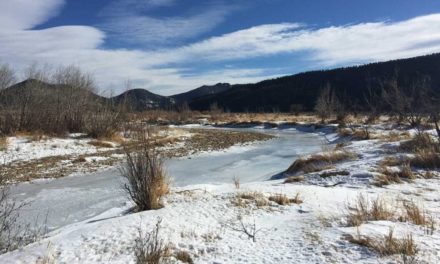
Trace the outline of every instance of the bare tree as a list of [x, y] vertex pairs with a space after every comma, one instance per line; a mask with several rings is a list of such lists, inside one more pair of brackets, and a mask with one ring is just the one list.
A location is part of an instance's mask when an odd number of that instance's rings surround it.
[[429, 94], [429, 85], [430, 81], [428, 77], [424, 77], [422, 76], [415, 79], [409, 84], [406, 87], [399, 85], [398, 78], [398, 72], [396, 71], [395, 75], [386, 83], [387, 89], [383, 89], [383, 99], [389, 107], [392, 113], [397, 116], [399, 122], [408, 122], [410, 126], [419, 129], [423, 117], [427, 115], [427, 109], [426, 107], [428, 103]]
[[0, 65], [0, 94], [1, 92], [1, 91], [9, 87], [13, 84], [15, 83], [16, 79], [14, 71], [10, 68], [8, 64], [2, 64], [4, 65]]
[[339, 112], [340, 113], [344, 111], [343, 106], [340, 102], [337, 96], [332, 89], [330, 84], [328, 82], [325, 87], [322, 89], [320, 94], [316, 102], [315, 107], [315, 111], [320, 118], [321, 118], [321, 122], [323, 122], [324, 123], [326, 119], [330, 117], [330, 116]]

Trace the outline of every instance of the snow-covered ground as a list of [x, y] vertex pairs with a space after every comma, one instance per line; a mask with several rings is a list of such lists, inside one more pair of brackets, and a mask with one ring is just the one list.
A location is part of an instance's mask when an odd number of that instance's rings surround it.
[[[39, 140], [34, 140], [30, 137], [23, 136], [9, 137], [7, 139], [7, 148], [2, 151], [0, 149], [0, 164], [6, 164], [21, 161], [26, 161], [48, 157], [57, 156], [89, 154], [96, 153], [100, 151], [111, 149], [112, 148], [101, 147], [97, 147], [90, 144], [93, 140], [89, 138], [78, 138], [79, 135], [72, 134], [65, 138], [46, 138]], [[114, 143], [106, 142], [111, 145], [116, 146]]]
[[[389, 150], [398, 143], [390, 143], [380, 139], [353, 142], [344, 148], [356, 155], [356, 159], [335, 164], [329, 171], [349, 171], [349, 176], [320, 177], [318, 172], [307, 174], [306, 181], [284, 185], [283, 180], [261, 181], [289, 167], [296, 153], [283, 152], [290, 148], [294, 152], [296, 146], [301, 146], [296, 141], [284, 149], [280, 147], [289, 142], [274, 143], [270, 152], [258, 152], [258, 145], [248, 146], [240, 151], [234, 149], [229, 156], [228, 152], [211, 156], [206, 154], [187, 160], [187, 165], [176, 165], [188, 179], [182, 179], [181, 187], [174, 187], [169, 195], [164, 198], [164, 209], [137, 213], [127, 213], [132, 205], [123, 198], [99, 214], [52, 231], [43, 239], [22, 249], [0, 256], [0, 263], [34, 263], [44, 256], [55, 259], [57, 263], [134, 263], [134, 244], [140, 229], [144, 232], [150, 232], [158, 220], [161, 219], [161, 236], [174, 252], [187, 251], [196, 263], [401, 263], [400, 255], [381, 257], [367, 249], [351, 243], [346, 239], [347, 235], [357, 236], [357, 234], [379, 237], [388, 233], [390, 226], [398, 239], [411, 233], [418, 248], [417, 263], [440, 263], [440, 235], [438, 231], [427, 232], [426, 227], [418, 226], [408, 222], [392, 221], [369, 221], [357, 227], [346, 227], [344, 220], [347, 210], [347, 203], [353, 203], [361, 193], [371, 199], [381, 197], [397, 208], [404, 201], [414, 201], [438, 223], [440, 215], [440, 195], [439, 172], [431, 179], [418, 179], [411, 183], [394, 184], [379, 188], [370, 184], [378, 169], [378, 164], [384, 155], [392, 155]], [[256, 193], [265, 197], [280, 194], [293, 198], [299, 193], [302, 204], [279, 205], [273, 202], [258, 208], [253, 201], [237, 202], [241, 193]], [[240, 215], [248, 228], [254, 224], [259, 231], [254, 242], [243, 233], [235, 230], [241, 228], [237, 220]], [[69, 193], [79, 197], [87, 193], [86, 189], [61, 189], [58, 195]], [[43, 188], [46, 192], [37, 193], [49, 203], [57, 194], [50, 192], [51, 188]], [[232, 177], [245, 175], [239, 190], [232, 184]], [[80, 205], [92, 211], [97, 202], [89, 200]], [[321, 143], [318, 137], [312, 139], [315, 143], [315, 152]], [[374, 132], [388, 134], [379, 127]], [[101, 178], [95, 178], [97, 183], [106, 177], [103, 173]], [[213, 176], [211, 182], [207, 177], [211, 172]], [[249, 168], [255, 167], [251, 172], [242, 169]], [[330, 135], [328, 139], [340, 142]], [[283, 157], [291, 160], [287, 165]], [[204, 169], [198, 170], [202, 164], [206, 164]], [[175, 162], [185, 162], [184, 158]], [[96, 191], [91, 187], [90, 192]], [[23, 196], [29, 195], [24, 191]]]

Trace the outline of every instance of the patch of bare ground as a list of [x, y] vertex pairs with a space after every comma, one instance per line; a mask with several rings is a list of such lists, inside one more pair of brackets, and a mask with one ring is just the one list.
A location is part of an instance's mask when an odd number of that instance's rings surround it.
[[287, 174], [295, 174], [302, 171], [306, 173], [324, 170], [325, 169], [331, 168], [333, 164], [339, 162], [347, 160], [352, 160], [358, 157], [354, 153], [346, 151], [338, 150], [331, 151], [310, 155], [312, 156], [297, 159], [286, 171]]
[[253, 132], [233, 131], [222, 130], [204, 129], [190, 129], [189, 131], [194, 135], [184, 141], [184, 146], [179, 148], [168, 151], [167, 156], [172, 157], [176, 157], [186, 156], [190, 154], [194, 154], [203, 151], [212, 151], [226, 149], [232, 146], [237, 145], [241, 145], [253, 142], [260, 141], [271, 140], [274, 136], [266, 134]]

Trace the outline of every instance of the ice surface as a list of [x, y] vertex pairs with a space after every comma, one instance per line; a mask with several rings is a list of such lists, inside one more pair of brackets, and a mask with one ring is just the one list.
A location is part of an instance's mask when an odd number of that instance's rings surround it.
[[[273, 175], [280, 172], [289, 166], [298, 155], [307, 154], [319, 150], [323, 139], [317, 134], [299, 132], [293, 129], [280, 130], [276, 129], [266, 132], [276, 135], [275, 139], [269, 141], [256, 143], [246, 146], [235, 146], [227, 150], [205, 153], [188, 158], [171, 159], [166, 162], [167, 174], [173, 178], [172, 186], [181, 186], [197, 184], [208, 184], [231, 183], [235, 175], [243, 182], [267, 180]], [[70, 176], [54, 180], [19, 184], [11, 188], [12, 194], [19, 200], [31, 203], [21, 212], [21, 219], [26, 222], [45, 221], [46, 217], [49, 230], [53, 230], [69, 224], [89, 219], [112, 208], [124, 206], [127, 201], [127, 196], [120, 190], [123, 183], [118, 168], [91, 174]], [[254, 129], [245, 129], [249, 132]]]

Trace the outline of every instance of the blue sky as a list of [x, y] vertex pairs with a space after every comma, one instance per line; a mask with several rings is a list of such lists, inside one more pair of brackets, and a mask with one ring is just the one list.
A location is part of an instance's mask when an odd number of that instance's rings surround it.
[[218, 82], [246, 83], [309, 70], [330, 68], [423, 55], [440, 51], [440, 1], [414, 0], [360, 1], [324, 0], [142, 0], [12, 0], [0, 2], [0, 59], [0, 63], [7, 63], [20, 73], [29, 65], [37, 61], [41, 67], [55, 67], [59, 65], [76, 65], [93, 74], [102, 94], [118, 93], [124, 90], [128, 80], [131, 87], [142, 87], [157, 93], [167, 95], [192, 89], [205, 84], [214, 84]]

